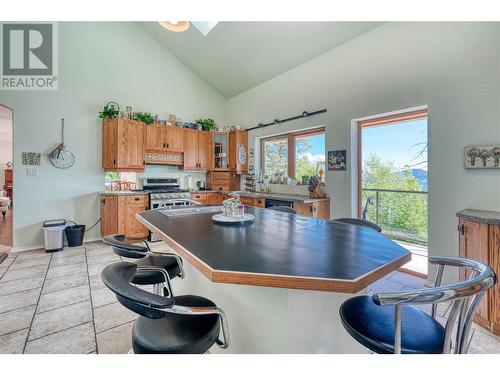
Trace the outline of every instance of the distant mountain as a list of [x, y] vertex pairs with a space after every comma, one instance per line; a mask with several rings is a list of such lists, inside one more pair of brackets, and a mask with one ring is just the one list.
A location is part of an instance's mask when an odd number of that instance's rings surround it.
[[422, 190], [427, 191], [428, 189], [428, 171], [423, 169], [412, 169], [412, 174], [420, 183], [422, 187]]
[[[427, 191], [428, 189], [428, 171], [424, 169], [411, 169], [413, 177], [417, 179], [420, 183], [423, 191]], [[400, 172], [396, 172], [396, 174], [401, 176], [404, 175], [405, 171], [398, 171]]]

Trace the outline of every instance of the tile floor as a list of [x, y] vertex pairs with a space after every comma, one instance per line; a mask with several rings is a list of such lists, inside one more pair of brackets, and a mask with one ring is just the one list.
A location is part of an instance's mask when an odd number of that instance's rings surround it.
[[[127, 353], [131, 346], [131, 331], [136, 315], [120, 305], [113, 294], [105, 287], [100, 278], [100, 271], [109, 263], [120, 260], [109, 247], [100, 242], [95, 242], [76, 248], [66, 248], [63, 252], [48, 254], [41, 250], [9, 254], [7, 260], [0, 264], [0, 353]], [[423, 287], [423, 279], [396, 272], [369, 286], [369, 293], [393, 290], [413, 289]], [[469, 353], [500, 353], [500, 339], [475, 325], [469, 348]], [[441, 305], [439, 311], [439, 319], [444, 321], [449, 305]], [[165, 247], [160, 243], [153, 245], [158, 249]]]

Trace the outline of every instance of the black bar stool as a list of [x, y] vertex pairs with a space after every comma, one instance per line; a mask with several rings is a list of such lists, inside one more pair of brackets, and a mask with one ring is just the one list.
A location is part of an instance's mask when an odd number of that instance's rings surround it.
[[103, 237], [103, 242], [112, 246], [114, 252], [118, 255], [125, 258], [134, 259], [134, 263], [140, 266], [140, 270], [133, 278], [132, 283], [139, 285], [154, 285], [154, 292], [161, 295], [173, 297], [173, 291], [170, 280], [176, 277], [184, 278], [184, 273], [182, 263], [182, 259], [177, 255], [172, 253], [156, 252], [152, 251], [146, 241], [143, 241], [144, 246], [131, 243], [134, 239], [128, 238], [123, 235], [115, 234]]
[[375, 230], [380, 233], [382, 231], [381, 227], [380, 227], [376, 224], [366, 220], [353, 218], [341, 218], [332, 220], [333, 221], [341, 222], [349, 224], [357, 225], [371, 228]]
[[[397, 292], [381, 293], [370, 296], [357, 296], [349, 299], [340, 306], [340, 315], [342, 323], [347, 331], [355, 340], [375, 353], [386, 354], [446, 354], [451, 352], [453, 347], [455, 354], [463, 354], [467, 352], [471, 326], [473, 317], [486, 291], [496, 283], [496, 276], [491, 268], [479, 262], [461, 258], [437, 257], [430, 257], [428, 263], [439, 265], [435, 287], [421, 290]], [[445, 265], [468, 269], [471, 275], [468, 280], [460, 283], [446, 286], [440, 286]], [[436, 319], [437, 302], [454, 301], [444, 328]], [[416, 307], [411, 304], [432, 304], [432, 310], [431, 315]], [[457, 330], [455, 335], [451, 334], [457, 320]]]
[[[107, 265], [100, 275], [104, 284], [115, 293], [119, 302], [128, 309], [140, 315], [134, 324], [132, 332], [133, 351], [137, 354], [201, 354], [207, 352], [215, 343], [225, 350], [229, 344], [228, 326], [224, 312], [211, 301], [200, 296], [188, 295], [173, 297], [166, 297], [147, 292], [131, 284], [137, 272], [141, 267], [134, 263], [126, 262], [119, 262]], [[223, 340], [218, 339], [222, 330]]]
[[272, 206], [267, 208], [268, 210], [272, 210], [277, 211], [284, 212], [292, 214], [297, 214], [297, 212], [294, 208], [285, 206]]

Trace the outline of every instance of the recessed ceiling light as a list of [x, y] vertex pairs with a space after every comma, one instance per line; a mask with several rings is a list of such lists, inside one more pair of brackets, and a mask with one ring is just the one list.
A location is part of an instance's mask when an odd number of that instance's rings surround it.
[[159, 24], [164, 28], [170, 31], [177, 32], [183, 32], [189, 29], [190, 25], [190, 21], [160, 21]]

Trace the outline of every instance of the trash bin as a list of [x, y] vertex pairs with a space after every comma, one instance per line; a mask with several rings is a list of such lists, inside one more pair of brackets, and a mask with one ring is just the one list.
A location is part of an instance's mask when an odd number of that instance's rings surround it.
[[64, 245], [64, 231], [66, 227], [66, 220], [62, 219], [58, 220], [48, 220], [43, 222], [44, 239], [45, 247], [46, 252], [59, 251], [63, 249]]
[[65, 232], [69, 248], [70, 247], [74, 247], [81, 246], [83, 242], [84, 235], [85, 229], [85, 225], [75, 225], [77, 224], [65, 227]]

